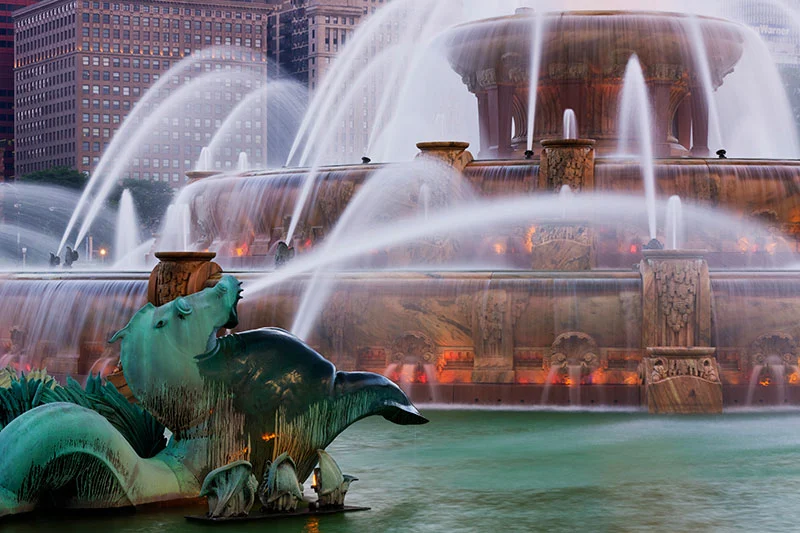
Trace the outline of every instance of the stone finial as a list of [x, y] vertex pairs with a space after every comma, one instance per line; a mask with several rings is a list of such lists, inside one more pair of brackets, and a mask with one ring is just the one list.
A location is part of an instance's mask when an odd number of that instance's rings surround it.
[[422, 152], [416, 156], [419, 159], [430, 159], [442, 162], [461, 173], [468, 165], [474, 161], [474, 156], [466, 149], [470, 146], [468, 142], [447, 141], [436, 141], [434, 142], [422, 142], [417, 144], [417, 148]]
[[594, 189], [595, 141], [588, 139], [555, 139], [542, 141], [543, 149], [541, 159], [539, 177], [539, 184], [541, 189], [559, 192], [565, 184], [574, 192]]

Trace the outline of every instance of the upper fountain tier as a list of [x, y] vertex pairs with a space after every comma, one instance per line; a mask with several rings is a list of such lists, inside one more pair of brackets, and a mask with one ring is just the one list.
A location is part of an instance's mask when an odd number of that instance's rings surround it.
[[[532, 52], [537, 25], [543, 33], [534, 132], [534, 148], [543, 139], [562, 138], [562, 115], [567, 108], [577, 113], [580, 136], [597, 140], [600, 154], [615, 154], [619, 139], [618, 110], [626, 65], [633, 54], [638, 55], [644, 71], [654, 111], [654, 135], [657, 156], [708, 155], [709, 112], [704, 91], [702, 61], [709, 64], [712, 89], [717, 90], [743, 56], [746, 27], [726, 20], [659, 12], [594, 11], [535, 14], [530, 10], [520, 10], [516, 15], [479, 21], [454, 27], [446, 36], [449, 61], [479, 102], [482, 155], [502, 158], [522, 151], [526, 148]], [[702, 36], [702, 47], [693, 42], [693, 36]]]

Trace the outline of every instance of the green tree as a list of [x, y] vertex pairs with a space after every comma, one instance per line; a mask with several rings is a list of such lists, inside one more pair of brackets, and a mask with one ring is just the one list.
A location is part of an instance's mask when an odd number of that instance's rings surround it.
[[144, 233], [144, 237], [148, 238], [154, 233], [158, 231], [167, 209], [173, 199], [174, 190], [167, 182], [155, 182], [132, 179], [127, 179], [122, 181], [109, 198], [109, 202], [114, 208], [118, 207], [123, 190], [129, 190], [133, 198], [134, 204]]
[[20, 178], [20, 182], [48, 185], [53, 185], [76, 190], [82, 190], [85, 186], [88, 180], [87, 176], [81, 172], [75, 169], [63, 166], [57, 166], [28, 174]]

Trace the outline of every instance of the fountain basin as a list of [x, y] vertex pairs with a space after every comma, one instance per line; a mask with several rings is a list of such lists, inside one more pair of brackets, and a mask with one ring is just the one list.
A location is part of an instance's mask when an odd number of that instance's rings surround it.
[[[334, 277], [335, 285], [308, 340], [343, 370], [367, 370], [395, 378], [417, 402], [537, 405], [543, 403], [561, 405], [639, 405], [646, 400], [642, 387], [641, 363], [647, 356], [642, 335], [642, 279], [637, 272], [580, 272], [576, 273], [448, 272], [417, 272], [343, 273]], [[0, 342], [8, 356], [13, 327], [25, 325], [29, 337], [7, 363], [46, 367], [59, 377], [85, 375], [102, 358], [110, 358], [107, 370], [113, 370], [116, 346], [105, 348], [108, 335], [144, 303], [148, 277], [70, 273], [57, 275], [3, 275], [0, 279], [0, 293], [7, 304], [0, 311]], [[780, 352], [797, 364], [800, 328], [794, 318], [800, 313], [800, 271], [784, 272], [711, 272], [714, 316], [711, 337], [717, 355], [725, 405], [766, 404], [800, 403], [800, 378], [787, 362], [783, 384], [752, 385], [751, 377], [759, 359]], [[271, 292], [241, 301], [241, 331], [268, 324], [289, 329], [308, 279], [300, 278]], [[93, 311], [85, 315], [63, 312], [78, 299]], [[569, 382], [570, 375], [561, 365], [583, 365], [579, 383]], [[237, 273], [246, 285], [258, 277], [252, 273]]]
[[[454, 27], [445, 36], [450, 64], [477, 98], [481, 125], [481, 156], [501, 157], [524, 151], [529, 134], [534, 137], [533, 147], [542, 139], [560, 138], [562, 132], [562, 116], [567, 108], [576, 112], [580, 136], [598, 140], [598, 153], [605, 155], [615, 153], [619, 142], [618, 107], [626, 64], [633, 54], [639, 56], [654, 106], [654, 135], [657, 156], [686, 156], [692, 148], [692, 139], [686, 138], [685, 131], [695, 130], [694, 155], [706, 155], [708, 150], [708, 108], [704, 105], [700, 66], [694, 56], [690, 24], [698, 24], [710, 65], [713, 90], [721, 86], [726, 76], [731, 73], [743, 54], [746, 28], [728, 20], [662, 12], [582, 11], [535, 14], [523, 12], [514, 16], [483, 20]], [[538, 80], [536, 115], [533, 133], [527, 131], [533, 33], [537, 16], [544, 17], [541, 65]], [[511, 138], [512, 122], [515, 135]]]

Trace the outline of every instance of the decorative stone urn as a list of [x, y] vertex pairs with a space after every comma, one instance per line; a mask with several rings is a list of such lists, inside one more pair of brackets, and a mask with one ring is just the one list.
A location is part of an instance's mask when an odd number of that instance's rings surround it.
[[181, 296], [186, 296], [200, 291], [207, 287], [214, 285], [219, 278], [223, 270], [217, 263], [212, 262], [216, 254], [212, 252], [159, 252], [154, 255], [161, 261], [151, 272], [148, 288], [148, 301], [154, 305], [161, 306]]

